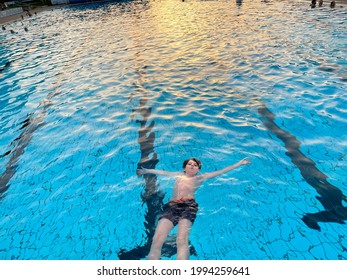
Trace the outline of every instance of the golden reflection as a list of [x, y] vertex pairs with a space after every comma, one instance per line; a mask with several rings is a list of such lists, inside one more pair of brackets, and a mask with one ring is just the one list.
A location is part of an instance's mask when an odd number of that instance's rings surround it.
[[[271, 13], [272, 9], [264, 9], [265, 2], [243, 1], [222, 2], [208, 1], [183, 2], [175, 0], [149, 2], [150, 7], [141, 17], [147, 16], [145, 26], [143, 20], [139, 21], [134, 20], [134, 24], [130, 26], [132, 48], [139, 50], [134, 55], [135, 68], [154, 65], [161, 70], [161, 75], [165, 80], [165, 73], [171, 69], [175, 69], [177, 76], [184, 76], [197, 77], [213, 85], [229, 83], [231, 77], [247, 68], [251, 68], [252, 58], [249, 54], [259, 55], [271, 40], [279, 41], [277, 37], [256, 24], [258, 17], [266, 18], [265, 10]], [[173, 85], [176, 77], [171, 75]], [[161, 78], [156, 77], [158, 84]], [[146, 30], [146, 36], [143, 36], [144, 30]], [[142, 24], [141, 29], [138, 24]]]

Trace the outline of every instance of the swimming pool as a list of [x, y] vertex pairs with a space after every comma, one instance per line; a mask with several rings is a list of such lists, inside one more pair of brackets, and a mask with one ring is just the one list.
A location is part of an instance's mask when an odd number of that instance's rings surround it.
[[[195, 196], [200, 208], [190, 236], [191, 259], [222, 260], [242, 259], [261, 260], [283, 259], [302, 260], [325, 259], [347, 259], [346, 201], [343, 195], [347, 193], [346, 176], [346, 107], [347, 55], [346, 4], [339, 4], [333, 10], [327, 4], [320, 8], [310, 9], [308, 1], [195, 1], [158, 0], [114, 2], [72, 6], [40, 13], [36, 16], [6, 25], [7, 31], [0, 32], [0, 112], [1, 116], [0, 161], [1, 182], [0, 218], [0, 259], [145, 259], [160, 208], [171, 196], [172, 179], [152, 176], [145, 179], [136, 177], [136, 168], [143, 166], [174, 171], [179, 170], [184, 159], [194, 156], [203, 162], [202, 172], [220, 169], [245, 157], [252, 158], [252, 164], [204, 183]], [[165, 246], [163, 259], [174, 259], [174, 231]]]

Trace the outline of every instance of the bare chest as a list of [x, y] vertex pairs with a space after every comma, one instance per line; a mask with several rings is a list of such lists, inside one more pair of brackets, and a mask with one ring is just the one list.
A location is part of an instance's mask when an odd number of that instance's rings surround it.
[[176, 180], [175, 187], [179, 190], [184, 191], [193, 191], [197, 188], [199, 184], [197, 179], [195, 178], [197, 177], [191, 177], [181, 176]]

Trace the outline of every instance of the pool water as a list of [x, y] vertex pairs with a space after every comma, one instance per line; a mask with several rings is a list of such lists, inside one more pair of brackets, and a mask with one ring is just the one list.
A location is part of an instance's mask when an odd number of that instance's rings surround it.
[[[174, 171], [181, 170], [183, 160], [193, 156], [203, 161], [202, 173], [220, 169], [246, 157], [251, 158], [251, 164], [205, 182], [196, 194], [199, 211], [190, 236], [191, 260], [269, 260], [278, 259], [305, 260], [324, 259], [335, 260], [347, 258], [347, 205], [346, 201], [347, 187], [346, 85], [347, 79], [347, 5], [340, 1], [333, 10], [328, 4], [312, 9], [309, 1], [257, 1], [137, 0], [70, 6], [43, 12], [33, 17], [7, 24], [0, 32], [0, 194], [0, 259], [79, 259], [145, 259], [161, 208], [169, 199], [174, 181], [161, 176], [137, 177], [136, 168], [145, 167]], [[174, 229], [163, 249], [163, 259], [175, 259]]]

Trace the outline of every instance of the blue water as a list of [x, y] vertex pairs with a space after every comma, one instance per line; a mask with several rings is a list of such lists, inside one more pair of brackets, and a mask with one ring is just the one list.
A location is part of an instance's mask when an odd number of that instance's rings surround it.
[[[334, 205], [330, 190], [347, 195], [346, 83], [347, 79], [347, 5], [339, 2], [334, 10], [327, 4], [320, 8], [310, 9], [310, 1], [250, 1], [149, 0], [117, 2], [73, 6], [46, 11], [30, 18], [5, 24], [6, 30], [0, 32], [0, 191], [0, 259], [100, 259], [145, 258], [160, 206], [169, 200], [174, 180], [158, 176], [148, 180], [136, 177], [136, 170], [140, 165], [173, 171], [180, 170], [184, 159], [194, 156], [202, 161], [202, 173], [223, 168], [245, 157], [251, 158], [252, 164], [205, 182], [195, 195], [200, 207], [190, 237], [191, 259], [208, 260], [254, 259], [258, 260], [285, 259], [300, 260], [323, 259], [347, 259], [346, 201], [341, 199]], [[312, 174], [313, 178], [325, 175], [324, 187], [330, 184], [323, 196], [331, 204], [328, 208], [316, 196], [322, 196], [309, 182]], [[305, 215], [327, 211], [330, 220], [315, 223], [320, 229], [308, 226], [302, 219]], [[271, 124], [276, 124], [280, 132], [299, 141], [293, 156], [283, 140], [271, 128]], [[259, 113], [263, 107], [274, 115], [273, 122]], [[162, 259], [174, 259], [176, 255], [167, 248]], [[306, 164], [296, 164], [297, 151]], [[174, 230], [167, 241], [172, 245], [175, 235]], [[306, 169], [311, 159], [316, 169]], [[126, 254], [136, 251], [138, 256]]]

